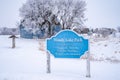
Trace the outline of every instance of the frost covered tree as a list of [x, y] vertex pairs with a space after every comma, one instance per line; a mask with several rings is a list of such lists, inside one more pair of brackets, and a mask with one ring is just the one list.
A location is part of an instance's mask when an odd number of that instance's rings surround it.
[[33, 32], [34, 32], [39, 29], [41, 30], [45, 29], [46, 34], [52, 34], [53, 31], [52, 30], [53, 26], [51, 25], [55, 24], [59, 24], [57, 23], [61, 24], [62, 29], [70, 29], [75, 26], [79, 27], [83, 26], [84, 22], [84, 12], [86, 8], [85, 9], [86, 4], [85, 1], [81, 0], [27, 0], [25, 4], [23, 4], [23, 5], [20, 9], [20, 15], [22, 19], [21, 22], [26, 28], [26, 29], [28, 28], [32, 28]]
[[45, 26], [50, 28], [50, 18], [52, 15], [52, 11], [51, 13], [52, 9], [52, 2], [48, 0], [27, 0], [27, 1], [22, 7], [20, 10], [20, 14], [23, 20], [22, 19], [22, 23], [25, 27], [30, 28], [32, 28], [34, 33], [37, 29], [42, 29], [42, 28], [45, 23], [49, 23]]

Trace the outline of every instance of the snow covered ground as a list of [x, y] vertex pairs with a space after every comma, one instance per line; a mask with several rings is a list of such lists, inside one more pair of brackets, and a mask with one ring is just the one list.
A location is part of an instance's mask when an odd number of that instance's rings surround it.
[[102, 38], [94, 39], [93, 38], [90, 40], [90, 44], [91, 62], [91, 78], [86, 78], [86, 62], [85, 55], [80, 59], [58, 59], [54, 58], [51, 54], [51, 73], [49, 74], [46, 73], [46, 54], [44, 50], [45, 45], [42, 44], [46, 43], [42, 40], [38, 40], [34, 39], [32, 40], [28, 39], [24, 39], [20, 38], [16, 39], [16, 48], [14, 49], [11, 48], [11, 39], [6, 36], [0, 36], [0, 80], [120, 80], [120, 39], [118, 38], [112, 38], [100, 39]]

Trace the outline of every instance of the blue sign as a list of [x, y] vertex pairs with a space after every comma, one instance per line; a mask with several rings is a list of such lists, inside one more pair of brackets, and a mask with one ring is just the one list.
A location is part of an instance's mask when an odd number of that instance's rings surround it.
[[76, 33], [70, 30], [64, 30], [60, 32], [56, 35], [57, 36], [52, 37], [49, 39], [47, 39], [47, 49], [50, 53], [54, 55], [54, 57], [59, 58], [80, 58], [85, 52], [86, 51], [88, 50], [88, 39], [85, 39], [81, 36], [80, 36]]

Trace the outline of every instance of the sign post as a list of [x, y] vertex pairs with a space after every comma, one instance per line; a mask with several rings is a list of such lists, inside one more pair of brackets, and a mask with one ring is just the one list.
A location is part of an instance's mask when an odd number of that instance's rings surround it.
[[50, 54], [51, 53], [47, 52], [47, 73], [51, 73], [50, 64]]
[[87, 55], [87, 72], [86, 77], [90, 77], [89, 78], [91, 77], [90, 72], [90, 52], [88, 50]]
[[89, 55], [90, 55], [88, 50], [88, 46], [89, 42], [88, 44], [88, 39], [84, 39], [83, 37], [78, 35], [78, 34], [73, 31], [69, 30], [64, 30], [60, 32], [55, 36], [54, 36], [49, 39], [47, 39], [46, 43], [48, 52], [47, 53], [47, 73], [50, 73], [51, 72], [50, 67], [50, 56], [49, 52], [50, 53], [56, 58], [79, 58], [87, 51], [88, 51], [87, 56], [87, 73], [86, 77], [90, 77], [90, 66]]

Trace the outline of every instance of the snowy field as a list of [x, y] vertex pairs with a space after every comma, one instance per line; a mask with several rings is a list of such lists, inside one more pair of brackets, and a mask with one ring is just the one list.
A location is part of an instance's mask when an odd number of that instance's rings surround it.
[[28, 39], [24, 39], [20, 38], [16, 39], [16, 48], [14, 49], [11, 48], [11, 39], [6, 36], [0, 36], [0, 80], [120, 80], [120, 38], [108, 38], [104, 39], [100, 38], [96, 39], [91, 39], [90, 42], [90, 48], [91, 58], [90, 56], [91, 62], [91, 78], [86, 78], [86, 59], [85, 55], [81, 57], [83, 58], [77, 59], [58, 59], [54, 58], [51, 54], [51, 73], [49, 74], [46, 73], [46, 54], [44, 50], [45, 45], [45, 41], [43, 40], [38, 40], [34, 39], [32, 40]]

